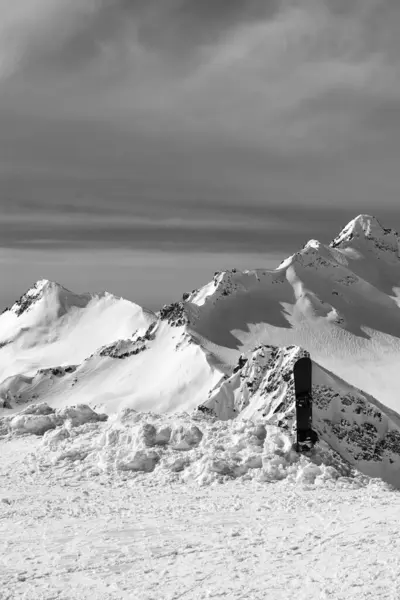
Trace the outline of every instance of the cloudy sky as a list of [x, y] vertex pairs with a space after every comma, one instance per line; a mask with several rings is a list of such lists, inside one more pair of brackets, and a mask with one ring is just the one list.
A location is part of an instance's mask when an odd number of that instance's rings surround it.
[[108, 289], [154, 308], [207, 281], [218, 268], [272, 266], [312, 237], [328, 242], [349, 219], [362, 212], [372, 212], [387, 226], [400, 227], [400, 0], [17, 0], [0, 0], [0, 275], [2, 280], [0, 306], [9, 303], [37, 278], [56, 279], [76, 291]]

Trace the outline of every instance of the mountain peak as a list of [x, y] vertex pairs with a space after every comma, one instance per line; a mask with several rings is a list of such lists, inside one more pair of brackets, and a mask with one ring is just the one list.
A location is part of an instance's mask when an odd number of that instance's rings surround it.
[[60, 289], [64, 289], [61, 285], [56, 282], [45, 279], [41, 279], [36, 281], [32, 287], [24, 295], [35, 296], [39, 294], [49, 290]]
[[384, 228], [380, 223], [376, 217], [366, 214], [360, 214], [346, 225], [337, 237], [331, 242], [330, 246], [334, 248], [343, 248], [354, 245], [356, 240], [363, 240], [372, 241], [376, 247], [382, 250], [390, 250], [398, 253], [399, 247], [399, 234], [394, 230]]
[[89, 302], [91, 295], [89, 294], [77, 295], [60, 285], [59, 283], [45, 279], [42, 279], [35, 282], [33, 286], [26, 291], [14, 304], [10, 310], [15, 313], [18, 317], [27, 311], [41, 299], [45, 299], [48, 305], [46, 311], [52, 308], [58, 313], [66, 312], [69, 305], [74, 306], [74, 305], [83, 307]]

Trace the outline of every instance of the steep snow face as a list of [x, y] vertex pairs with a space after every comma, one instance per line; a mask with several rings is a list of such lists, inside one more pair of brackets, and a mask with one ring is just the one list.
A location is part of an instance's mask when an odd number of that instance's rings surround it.
[[384, 229], [371, 217], [362, 215], [350, 223], [329, 247], [313, 239], [298, 252], [284, 261], [276, 270], [230, 271], [216, 274], [212, 282], [188, 298], [185, 307], [192, 336], [221, 363], [234, 367], [240, 354], [250, 352], [256, 345], [265, 344], [283, 347], [293, 345], [302, 347], [321, 365], [353, 384], [380, 398], [385, 404], [393, 408], [397, 406], [397, 376], [400, 357], [400, 260], [398, 256], [398, 236], [394, 231]]
[[330, 245], [332, 249], [337, 249], [342, 255], [353, 272], [388, 295], [397, 297], [399, 293], [400, 279], [400, 262], [399, 257], [400, 239], [399, 235], [395, 230], [384, 228], [375, 217], [367, 215], [360, 215], [348, 224], [339, 235]]
[[152, 322], [156, 320], [155, 315], [130, 302], [107, 293], [99, 294], [75, 294], [55, 283], [44, 280], [38, 282], [11, 307], [0, 315], [0, 377], [1, 381], [16, 375], [33, 376], [40, 369], [80, 363], [100, 347], [121, 338], [127, 338], [138, 330], [145, 331]]
[[8, 325], [12, 334], [13, 326], [16, 328], [32, 325], [36, 326], [49, 323], [65, 314], [73, 307], [85, 308], [93, 297], [88, 293], [79, 295], [72, 292], [63, 287], [58, 283], [49, 281], [44, 279], [38, 281], [14, 303], [12, 307], [4, 311], [1, 323], [1, 334], [3, 339], [7, 335], [6, 324]]
[[376, 251], [392, 252], [396, 258], [399, 258], [399, 253], [400, 241], [399, 234], [394, 230], [383, 227], [376, 218], [370, 215], [360, 215], [347, 224], [347, 225], [333, 241], [330, 247], [337, 248], [346, 248], [350, 246], [355, 247], [365, 242], [370, 242], [371, 247], [375, 247]]
[[30, 377], [18, 375], [6, 379], [0, 386], [0, 400], [6, 413], [19, 411], [24, 404], [32, 402], [46, 402], [53, 407], [63, 407], [84, 402], [109, 414], [115, 414], [127, 407], [145, 411], [170, 412], [178, 410], [192, 410], [206, 398], [209, 390], [221, 378], [222, 373], [210, 363], [204, 350], [190, 338], [184, 326], [178, 324], [181, 318], [175, 314], [175, 320], [168, 311], [170, 323], [167, 318], [154, 321], [144, 333], [138, 332], [129, 338], [121, 339], [101, 347], [79, 364], [61, 368], [42, 369]]

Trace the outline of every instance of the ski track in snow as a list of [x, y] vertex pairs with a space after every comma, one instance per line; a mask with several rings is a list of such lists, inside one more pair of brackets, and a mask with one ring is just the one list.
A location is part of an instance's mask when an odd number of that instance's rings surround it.
[[112, 599], [164, 600], [222, 598], [238, 600], [333, 598], [338, 599], [394, 599], [400, 596], [400, 494], [378, 480], [371, 480], [364, 485], [351, 484], [339, 486], [331, 482], [319, 487], [289, 483], [285, 480], [273, 483], [237, 480], [203, 487], [194, 484], [160, 481], [149, 475], [120, 474], [91, 476], [72, 470], [42, 468], [33, 458], [42, 441], [30, 436], [0, 441], [1, 462], [0, 525], [0, 598], [4, 600], [25, 599], [33, 600]]

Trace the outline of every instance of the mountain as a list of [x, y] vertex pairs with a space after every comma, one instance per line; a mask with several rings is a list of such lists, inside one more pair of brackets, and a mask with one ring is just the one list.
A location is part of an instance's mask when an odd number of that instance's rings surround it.
[[385, 472], [388, 480], [397, 480], [397, 454], [400, 449], [400, 420], [397, 414], [397, 367], [400, 357], [400, 279], [399, 236], [395, 231], [383, 228], [373, 216], [359, 215], [328, 245], [312, 240], [273, 270], [230, 271], [216, 272], [211, 282], [154, 314], [129, 301], [107, 294], [75, 294], [54, 282], [40, 281], [0, 316], [0, 401], [6, 414], [17, 412], [27, 404], [44, 402], [58, 410], [83, 403], [110, 415], [129, 410], [160, 413], [187, 412], [204, 418], [261, 420], [290, 431], [293, 426], [293, 364], [301, 355], [310, 355], [313, 362], [314, 419], [320, 437], [352, 464], [362, 465], [366, 473]]
[[156, 318], [154, 314], [130, 302], [107, 293], [97, 294], [76, 294], [56, 283], [41, 279], [30, 289], [10, 308], [5, 310], [0, 316], [0, 379], [5, 387], [4, 380], [9, 380], [12, 387], [18, 387], [16, 380], [24, 384], [27, 378], [37, 376], [38, 370], [49, 369], [63, 365], [78, 365], [101, 346], [131, 335], [137, 331], [145, 331]]
[[376, 396], [386, 405], [396, 409], [397, 397], [397, 375], [400, 356], [400, 329], [399, 286], [400, 278], [399, 237], [396, 232], [382, 228], [375, 218], [361, 215], [349, 223], [331, 244], [325, 245], [315, 240], [310, 241], [298, 252], [284, 261], [274, 270], [232, 271], [215, 274], [214, 280], [187, 299], [185, 306], [194, 338], [223, 365], [235, 365], [239, 353], [245, 354], [261, 343], [282, 347], [291, 345], [300, 346], [309, 352], [314, 360], [340, 377]]
[[[319, 439], [325, 442], [348, 462], [369, 476], [378, 476], [395, 485], [400, 485], [400, 416], [363, 391], [358, 389], [312, 361], [313, 429], [317, 432]], [[285, 348], [261, 345], [246, 357], [241, 356], [232, 374], [226, 377], [211, 391], [207, 400], [197, 409], [203, 413], [223, 421], [236, 419], [240, 415], [240, 419], [257, 422], [261, 419], [270, 426], [277, 426], [295, 439], [295, 405], [293, 367], [297, 360], [309, 354], [301, 348], [293, 346]]]
[[[130, 302], [105, 293], [76, 295], [57, 284], [46, 281], [39, 282], [0, 317], [0, 397], [25, 402], [38, 399], [62, 404], [75, 402], [77, 397], [109, 413], [127, 407], [164, 412], [179, 409], [190, 410], [205, 402], [209, 393], [224, 376], [231, 374], [240, 356], [249, 354], [259, 345], [269, 345], [278, 347], [297, 346], [310, 353], [314, 361], [350, 384], [376, 397], [387, 407], [397, 408], [397, 374], [400, 357], [400, 326], [399, 287], [400, 277], [399, 236], [395, 231], [383, 228], [373, 216], [360, 215], [348, 224], [332, 242], [325, 245], [313, 239], [273, 270], [228, 271], [216, 273], [212, 281], [176, 303], [165, 307], [156, 315]], [[71, 367], [73, 371], [55, 375], [45, 369]]]

